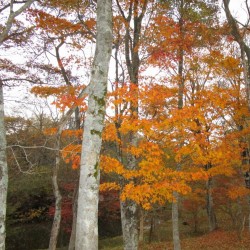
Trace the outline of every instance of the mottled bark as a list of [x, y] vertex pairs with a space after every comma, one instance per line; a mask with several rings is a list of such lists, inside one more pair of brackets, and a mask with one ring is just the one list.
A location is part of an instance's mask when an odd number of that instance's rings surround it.
[[122, 200], [120, 204], [121, 206], [121, 217], [123, 236], [124, 246], [124, 250], [134, 250], [138, 249], [138, 206], [135, 202], [131, 201], [122, 202]]
[[149, 237], [149, 242], [148, 240], [149, 244], [152, 242], [154, 234], [155, 228], [155, 223], [154, 216], [152, 215], [150, 220], [150, 224]]
[[139, 238], [139, 242], [143, 242], [144, 240], [144, 211], [141, 207], [140, 212], [140, 222], [139, 226], [140, 224]]
[[77, 207], [78, 197], [79, 181], [77, 181], [77, 185], [74, 192], [73, 203], [73, 208], [72, 206], [73, 213], [73, 217], [71, 233], [69, 244], [68, 250], [74, 250], [75, 248], [76, 231], [77, 214]]
[[[148, 3], [148, 0], [144, 1], [140, 11], [138, 1], [130, 1], [128, 13], [125, 13], [120, 4], [118, 0], [116, 0], [117, 5], [126, 25], [126, 30], [124, 39], [125, 51], [125, 58], [130, 82], [138, 87], [139, 85], [138, 81], [139, 71], [141, 61], [139, 57], [139, 51], [141, 35], [142, 21], [145, 14]], [[138, 210], [138, 205], [134, 201], [130, 200], [125, 202], [121, 202], [121, 212], [122, 228], [124, 244], [124, 250], [137, 250], [138, 248], [139, 231], [138, 230], [139, 225]], [[137, 161], [134, 155], [126, 154], [124, 157], [126, 158], [126, 162], [125, 167], [129, 170], [133, 170], [137, 168]], [[137, 96], [137, 102], [130, 103], [131, 116], [131, 120], [135, 120], [138, 119], [138, 92], [134, 92], [135, 96]], [[137, 146], [138, 138], [137, 133], [130, 131], [127, 137], [129, 145]], [[131, 30], [131, 25], [133, 26], [133, 30]], [[127, 181], [124, 181], [125, 186]]]
[[56, 250], [57, 242], [60, 229], [61, 219], [61, 202], [62, 198], [58, 184], [58, 172], [60, 165], [60, 140], [61, 130], [59, 130], [57, 136], [56, 141], [56, 145], [55, 150], [56, 148], [56, 154], [55, 165], [53, 166], [52, 177], [52, 181], [53, 191], [55, 199], [55, 212], [50, 236], [49, 249], [50, 250]]
[[[137, 203], [132, 200], [126, 200], [125, 202], [121, 202], [121, 214], [122, 230], [123, 234], [124, 250], [137, 250], [138, 248], [139, 232], [138, 227], [139, 229], [139, 208]], [[136, 169], [137, 167], [137, 160], [135, 156], [131, 154], [127, 154], [126, 157], [127, 162], [126, 167], [127, 169], [132, 170]], [[136, 133], [130, 132], [129, 135], [129, 139], [130, 145], [131, 145], [136, 147], [138, 141]]]
[[180, 242], [179, 229], [179, 196], [178, 192], [173, 192], [173, 196], [175, 200], [172, 204], [172, 218], [173, 236], [174, 250], [180, 250], [181, 248]]
[[6, 136], [5, 132], [4, 115], [4, 106], [3, 91], [3, 87], [1, 79], [0, 81], [0, 250], [5, 250], [6, 227], [6, 216], [7, 196], [8, 176], [8, 172], [6, 156]]
[[[246, 92], [248, 108], [250, 113], [250, 48], [244, 40], [244, 37], [243, 37], [239, 27], [238, 26], [237, 22], [232, 15], [230, 10], [229, 7], [230, 0], [223, 0], [225, 13], [226, 13], [227, 20], [229, 25], [231, 29], [231, 33], [235, 40], [239, 45], [241, 51], [241, 55], [243, 66], [244, 72], [243, 70], [244, 76], [244, 80], [246, 88]], [[247, 2], [246, 0], [246, 4], [248, 4]]]
[[214, 210], [213, 202], [212, 191], [212, 180], [210, 177], [209, 180], [208, 179], [206, 187], [207, 189], [207, 211], [209, 226], [209, 231], [212, 231], [216, 229], [217, 227], [217, 221], [216, 216]]
[[[174, 250], [181, 250], [180, 238], [179, 229], [179, 193], [175, 191], [173, 193], [173, 197], [175, 200], [172, 204], [172, 225], [173, 231], [172, 229], [173, 236]], [[180, 111], [183, 107], [184, 84], [183, 70], [184, 58], [184, 52], [182, 44], [180, 44], [178, 51], [178, 55], [179, 59], [178, 64], [178, 75], [179, 79], [178, 84], [178, 108]], [[184, 37], [183, 21], [184, 1], [182, 0], [179, 3], [179, 10], [180, 16], [178, 24], [179, 24], [180, 38], [181, 41], [183, 41]], [[180, 171], [181, 169], [181, 163], [177, 163], [176, 171]], [[180, 141], [178, 147], [181, 148], [182, 146], [182, 138], [180, 138]]]
[[102, 133], [104, 124], [105, 106], [105, 100], [107, 89], [108, 72], [112, 46], [112, 0], [97, 0], [97, 28], [96, 49], [91, 74], [90, 87], [90, 91], [88, 99], [88, 107], [84, 124], [84, 132], [83, 136], [80, 169], [80, 174], [78, 198], [78, 205], [76, 229], [76, 250], [98, 250], [98, 212], [99, 190], [100, 171], [99, 166], [99, 161], [102, 139]]
[[18, 16], [31, 6], [31, 4], [36, 0], [26, 0], [23, 5], [19, 8], [14, 11], [15, 7], [15, 2], [13, 1], [9, 1], [11, 2], [7, 5], [5, 6], [8, 7], [10, 9], [8, 18], [2, 31], [0, 35], [0, 44], [4, 42], [9, 39], [10, 34], [12, 26], [14, 22], [16, 17]]

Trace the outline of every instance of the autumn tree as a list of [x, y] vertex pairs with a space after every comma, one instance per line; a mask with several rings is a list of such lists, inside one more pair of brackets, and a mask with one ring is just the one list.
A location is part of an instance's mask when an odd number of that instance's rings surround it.
[[[178, 96], [177, 105], [179, 110], [183, 109], [183, 105], [188, 105], [188, 101], [184, 103], [184, 99], [186, 100], [187, 91], [188, 77], [192, 69], [188, 64], [188, 58], [192, 59], [199, 50], [203, 50], [205, 54], [204, 48], [208, 47], [210, 42], [204, 31], [206, 31], [208, 35], [211, 31], [208, 29], [213, 29], [211, 23], [212, 18], [216, 12], [216, 5], [209, 2], [200, 1], [196, 2], [188, 1], [184, 1], [178, 2], [174, 1], [170, 3], [170, 9], [166, 8], [165, 13], [161, 14], [163, 18], [156, 21], [157, 25], [159, 25], [157, 36], [166, 38], [164, 40], [160, 38], [159, 47], [155, 46], [149, 47], [152, 52], [152, 54], [150, 62], [154, 64], [159, 65], [165, 69], [167, 73], [173, 75], [172, 81], [178, 86]], [[180, 245], [178, 233], [178, 213], [177, 202], [173, 202], [173, 234], [176, 249], [180, 249]], [[181, 127], [176, 124], [176, 128], [180, 131], [176, 136], [176, 140], [179, 140], [180, 142], [178, 147], [180, 151], [186, 140]], [[177, 162], [177, 168], [181, 169], [181, 165], [185, 165], [185, 161], [181, 156]], [[171, 15], [172, 12], [179, 14]], [[165, 25], [161, 25], [163, 21]], [[182, 110], [178, 113], [182, 114]], [[210, 26], [206, 25], [209, 22]], [[194, 82], [194, 84], [200, 84]]]
[[[122, 135], [119, 130], [123, 121], [122, 117], [129, 109], [129, 113], [127, 117], [129, 122], [134, 123], [139, 117], [139, 101], [138, 97], [139, 83], [139, 74], [141, 63], [140, 53], [143, 34], [143, 21], [145, 17], [146, 11], [150, 12], [152, 11], [151, 2], [146, 0], [147, 1], [132, 1], [126, 2], [116, 1], [118, 12], [115, 25], [117, 25], [116, 31], [117, 33], [117, 40], [115, 40], [115, 44], [116, 52], [115, 56], [116, 64], [116, 76], [114, 90], [119, 90], [120, 87], [126, 85], [119, 78], [119, 64], [117, 56], [121, 46], [123, 46], [126, 69], [126, 73], [122, 72], [129, 76], [122, 79], [129, 82], [128, 88], [133, 92], [134, 99], [123, 102], [124, 110], [120, 109], [119, 105], [115, 105], [115, 114], [116, 118], [115, 124], [118, 136], [121, 141], [122, 147], [137, 147], [138, 143], [138, 135], [136, 130], [131, 130]], [[121, 201], [121, 212], [122, 228], [124, 244], [124, 249], [138, 249], [138, 226], [139, 206], [132, 200], [126, 199]], [[119, 144], [118, 147], [117, 156], [120, 162], [124, 165], [126, 169], [133, 171], [137, 168], [138, 162], [135, 156], [128, 151], [124, 154], [119, 149]], [[124, 44], [120, 44], [122, 36], [124, 40]], [[124, 185], [127, 181], [123, 179]]]
[[[77, 1], [73, 1], [61, 3], [54, 1], [49, 1], [39, 8], [30, 11], [30, 20], [36, 24], [37, 30], [35, 35], [36, 39], [34, 43], [35, 48], [32, 53], [31, 60], [26, 63], [32, 67], [42, 79], [44, 84], [33, 88], [32, 92], [42, 97], [56, 97], [55, 106], [64, 114], [58, 123], [55, 141], [56, 163], [53, 168], [53, 174], [52, 178], [56, 202], [54, 220], [52, 227], [49, 249], [55, 249], [60, 228], [61, 214], [61, 195], [58, 182], [58, 174], [61, 155], [61, 136], [66, 124], [71, 120], [71, 124], [68, 133], [74, 128], [79, 132], [84, 114], [84, 109], [77, 108], [80, 105], [84, 106], [83, 100], [84, 78], [84, 70], [78, 74], [73, 74], [81, 67], [86, 66], [86, 62], [80, 58], [79, 51], [83, 55], [82, 51], [86, 44], [86, 41], [94, 40], [94, 30], [95, 21], [91, 13], [93, 6], [87, 3], [81, 4]], [[72, 233], [72, 239], [69, 244], [74, 246], [75, 218]], [[66, 145], [64, 151], [71, 150]], [[37, 41], [42, 41], [42, 46]], [[61, 54], [62, 49], [65, 52]], [[48, 83], [54, 86], [46, 85]], [[74, 112], [74, 118], [71, 117]]]
[[[5, 226], [6, 214], [6, 199], [7, 195], [8, 175], [6, 156], [6, 141], [4, 121], [4, 109], [3, 88], [4, 84], [1, 76], [0, 81], [0, 126], [1, 130], [0, 137], [0, 171], [0, 201], [1, 205], [0, 212], [0, 249], [5, 249], [5, 244], [6, 230]], [[16, 18], [26, 10], [35, 0], [29, 0], [21, 3], [14, 1], [2, 1], [2, 5], [0, 11], [0, 15], [4, 17], [4, 21], [0, 26], [1, 33], [0, 38], [0, 46], [2, 47], [13, 39], [17, 38], [25, 32], [25, 30], [19, 29], [18, 25], [16, 25]]]
[[76, 231], [76, 250], [87, 249], [98, 250], [98, 205], [100, 172], [99, 163], [99, 159], [102, 139], [101, 137], [104, 123], [105, 109], [105, 101], [107, 89], [107, 81], [112, 44], [112, 0], [97, 0], [97, 25], [96, 48], [95, 55], [92, 66], [90, 84], [90, 93], [88, 97], [88, 107], [85, 118], [80, 168], [80, 173], [77, 216]]
[[[229, 6], [230, 4], [230, 0], [223, 0], [224, 5], [224, 9], [226, 16], [228, 25], [230, 29], [230, 32], [233, 38], [237, 43], [240, 49], [241, 61], [242, 61], [245, 88], [245, 95], [247, 99], [247, 106], [249, 111], [250, 109], [250, 75], [250, 48], [247, 41], [248, 37], [249, 30], [248, 26], [250, 18], [249, 8], [249, 4], [248, 1], [244, 1], [247, 15], [246, 18], [245, 23], [242, 23], [235, 18], [234, 18], [232, 14]], [[246, 145], [245, 146], [245, 151], [249, 151], [249, 136], [245, 136], [244, 141]], [[244, 128], [248, 124], [249, 114], [248, 114], [245, 119], [246, 120], [244, 125], [242, 124], [239, 128], [240, 130]], [[249, 173], [249, 169], [245, 171], [247, 172], [245, 173]], [[250, 229], [250, 219], [249, 221], [249, 231]]]
[[[249, 88], [250, 84], [249, 82], [249, 78], [250, 72], [249, 74], [250, 56], [250, 49], [246, 41], [248, 32], [248, 26], [247, 26], [249, 22], [249, 11], [247, 12], [248, 16], [247, 17], [246, 24], [244, 24], [236, 20], [231, 13], [229, 6], [230, 2], [230, 0], [223, 0], [225, 13], [227, 18], [228, 24], [230, 28], [231, 33], [234, 39], [238, 44], [240, 48], [241, 55], [242, 61], [244, 68], [244, 77], [246, 89], [246, 94], [249, 106], [250, 100]], [[249, 10], [249, 6], [247, 1], [245, 1], [245, 6], [247, 10]]]

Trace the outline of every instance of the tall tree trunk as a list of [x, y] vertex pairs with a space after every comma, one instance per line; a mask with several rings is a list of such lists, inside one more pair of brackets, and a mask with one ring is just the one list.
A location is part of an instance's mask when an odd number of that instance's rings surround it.
[[214, 210], [213, 204], [212, 189], [212, 178], [209, 178], [207, 182], [206, 189], [207, 187], [207, 211], [209, 226], [209, 230], [210, 232], [216, 229], [217, 227], [217, 221], [216, 216]]
[[57, 242], [60, 229], [61, 219], [61, 202], [62, 198], [58, 184], [58, 173], [60, 165], [60, 140], [61, 130], [59, 130], [57, 135], [56, 142], [56, 157], [55, 164], [53, 167], [52, 179], [53, 191], [55, 199], [55, 212], [52, 227], [50, 238], [49, 246], [49, 250], [56, 250]]
[[[121, 207], [121, 215], [122, 227], [124, 246], [124, 250], [137, 250], [138, 248], [139, 232], [138, 227], [139, 229], [139, 208], [136, 202], [132, 200], [127, 200], [124, 202], [120, 201]], [[137, 165], [137, 160], [134, 155], [130, 154], [126, 154], [127, 165], [127, 169], [132, 170], [136, 169]], [[137, 136], [135, 133], [131, 132], [130, 134], [129, 132], [129, 139], [130, 145], [137, 146], [137, 140], [138, 142]]]
[[78, 204], [76, 230], [76, 250], [98, 250], [98, 214], [99, 186], [100, 176], [99, 161], [102, 139], [102, 133], [104, 124], [105, 106], [105, 100], [107, 89], [108, 71], [112, 48], [112, 0], [97, 0], [97, 30], [96, 47], [94, 59], [92, 67], [90, 83], [91, 87], [88, 99], [88, 107], [84, 124], [84, 129], [82, 147], [80, 169], [80, 174], [78, 198]]
[[6, 227], [6, 216], [7, 196], [8, 176], [8, 172], [6, 154], [6, 137], [4, 119], [4, 106], [3, 89], [3, 85], [1, 79], [0, 80], [0, 250], [5, 250]]
[[[226, 13], [227, 20], [229, 25], [231, 29], [231, 33], [235, 40], [238, 44], [240, 48], [241, 54], [241, 58], [243, 67], [244, 81], [246, 89], [246, 93], [248, 110], [250, 113], [250, 48], [244, 40], [244, 37], [242, 37], [240, 29], [237, 22], [232, 15], [230, 10], [229, 7], [230, 0], [223, 0], [225, 13]], [[250, 211], [249, 214], [249, 231], [250, 233]], [[250, 209], [250, 197], [249, 199], [249, 211]], [[246, 0], [246, 4], [248, 4], [247, 2]], [[249, 15], [249, 10], [248, 13]]]
[[178, 199], [179, 201], [179, 196], [178, 192], [173, 191], [173, 196], [175, 200], [172, 204], [172, 220], [173, 232], [173, 236], [174, 250], [180, 250], [181, 248], [180, 242], [179, 229], [179, 206]]
[[[179, 229], [179, 193], [175, 191], [173, 193], [173, 197], [175, 200], [172, 204], [172, 218], [173, 236], [174, 250], [181, 250], [180, 238]], [[184, 52], [182, 44], [179, 45], [178, 54], [179, 58], [178, 65], [178, 72], [179, 82], [178, 91], [178, 108], [180, 111], [183, 107], [184, 84], [183, 70], [184, 58]], [[182, 41], [184, 40], [183, 19], [184, 1], [182, 0], [180, 1], [179, 12], [180, 13], [179, 24], [180, 40]], [[176, 170], [180, 172], [182, 163], [180, 161], [177, 165]], [[182, 138], [180, 136], [179, 147], [180, 148], [181, 148], [183, 144], [182, 142]]]
[[74, 192], [73, 201], [73, 208], [72, 206], [73, 212], [73, 217], [71, 233], [69, 244], [68, 250], [74, 250], [75, 248], [76, 231], [77, 214], [77, 209], [78, 193], [79, 185], [79, 181], [77, 181], [77, 184]]
[[138, 206], [135, 202], [131, 201], [121, 202], [123, 201], [120, 202], [121, 208], [121, 217], [123, 236], [124, 246], [124, 250], [137, 250], [138, 248]]
[[[126, 14], [122, 8], [118, 0], [116, 0], [117, 5], [126, 25], [126, 29], [124, 41], [125, 45], [125, 58], [130, 82], [135, 85], [138, 90], [138, 80], [140, 64], [139, 51], [140, 45], [141, 33], [142, 21], [146, 11], [148, 0], [143, 1], [141, 12], [139, 13], [139, 1], [130, 1], [129, 6], [129, 10], [126, 18]], [[126, 201], [121, 203], [121, 212], [122, 228], [124, 244], [124, 250], [137, 250], [138, 246], [139, 232], [138, 233], [139, 219], [138, 206], [135, 202], [131, 200]], [[136, 157], [130, 154], [127, 154], [125, 167], [129, 170], [133, 170], [137, 168], [137, 162]], [[138, 91], [135, 91], [135, 95], [137, 99], [137, 101], [133, 103], [130, 103], [131, 114], [131, 119], [134, 120], [138, 119]], [[136, 132], [131, 131], [126, 138], [128, 141], [129, 145], [137, 147], [138, 142], [138, 137]], [[133, 30], [131, 30], [130, 22], [133, 21]]]
[[139, 238], [139, 242], [143, 242], [144, 240], [144, 220], [145, 214], [144, 216], [144, 211], [141, 207], [140, 212], [140, 225]]
[[241, 55], [243, 66], [244, 72], [243, 70], [244, 75], [244, 79], [246, 90], [247, 103], [249, 111], [250, 113], [250, 47], [245, 43], [244, 38], [241, 33], [240, 29], [237, 22], [232, 15], [230, 10], [229, 7], [230, 0], [223, 0], [225, 13], [226, 14], [227, 20], [231, 30], [231, 33], [235, 40], [239, 45], [241, 51]]
[[247, 199], [248, 197], [248, 230], [250, 233], [250, 195], [248, 195]]
[[155, 227], [155, 223], [154, 216], [153, 214], [150, 219], [150, 223], [149, 238], [149, 242], [148, 240], [149, 244], [152, 242], [154, 234]]

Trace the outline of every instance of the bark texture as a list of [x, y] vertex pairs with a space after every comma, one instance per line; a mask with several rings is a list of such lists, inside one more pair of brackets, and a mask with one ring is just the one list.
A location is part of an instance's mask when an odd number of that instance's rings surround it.
[[[244, 37], [242, 36], [242, 29], [239, 28], [237, 22], [232, 15], [230, 10], [229, 7], [230, 0], [223, 0], [225, 13], [226, 13], [227, 20], [229, 25], [231, 29], [231, 33], [235, 40], [239, 45], [241, 51], [241, 55], [244, 71], [244, 78], [246, 89], [247, 102], [249, 111], [250, 111], [250, 48], [244, 40]], [[243, 32], [244, 35], [246, 33], [244, 32]], [[247, 2], [246, 0], [246, 4], [248, 4]]]
[[9, 39], [9, 34], [10, 36], [11, 29], [16, 17], [18, 16], [31, 6], [31, 4], [36, 0], [29, 0], [21, 2], [19, 3], [24, 3], [22, 6], [14, 11], [15, 7], [14, 4], [15, 6], [16, 1], [11, 0], [8, 6], [10, 10], [8, 18], [2, 31], [0, 35], [0, 44], [4, 42]]
[[53, 166], [52, 179], [53, 191], [55, 199], [55, 212], [53, 220], [52, 228], [50, 238], [49, 246], [49, 250], [56, 250], [57, 242], [60, 229], [61, 217], [61, 204], [62, 198], [58, 184], [58, 173], [60, 165], [60, 148], [61, 130], [59, 129], [56, 140], [56, 154], [55, 165]]
[[179, 201], [178, 203], [179, 196], [178, 192], [173, 191], [173, 197], [174, 197], [176, 201], [172, 203], [172, 218], [173, 236], [174, 250], [180, 250], [181, 248], [180, 240], [179, 229]]
[[216, 216], [214, 210], [213, 202], [212, 191], [212, 180], [210, 177], [209, 180], [207, 182], [207, 210], [209, 226], [209, 230], [212, 231], [216, 229], [217, 227], [217, 221]]
[[[244, 36], [241, 35], [246, 33], [243, 29], [248, 29], [248, 27], [244, 27], [244, 28], [240, 30], [238, 26], [237, 22], [232, 15], [229, 7], [230, 1], [231, 0], [223, 0], [225, 13], [226, 13], [227, 20], [229, 25], [231, 29], [231, 33], [235, 40], [239, 45], [241, 53], [242, 64], [243, 66], [244, 72], [243, 70], [244, 75], [244, 79], [246, 90], [247, 103], [249, 112], [250, 112], [250, 48], [244, 40]], [[250, 211], [249, 213], [248, 220], [249, 226], [248, 228], [250, 233]], [[244, 1], [247, 6], [248, 10], [248, 15], [249, 13], [249, 6], [248, 1]], [[250, 208], [250, 200], [249, 202], [249, 210]], [[246, 118], [249, 120], [249, 117]]]
[[[138, 80], [139, 74], [139, 70], [141, 61], [139, 56], [140, 40], [141, 42], [142, 21], [145, 15], [148, 4], [148, 0], [143, 1], [143, 5], [140, 7], [139, 1], [130, 1], [129, 3], [128, 12], [126, 13], [119, 2], [119, 0], [116, 0], [117, 5], [120, 13], [124, 20], [126, 24], [126, 28], [124, 40], [125, 50], [125, 56], [126, 64], [130, 82], [135, 85], [138, 90], [139, 84]], [[138, 227], [139, 227], [138, 206], [135, 202], [131, 200], [126, 201], [121, 203], [121, 213], [122, 227], [124, 246], [124, 250], [138, 250], [138, 245], [139, 236]], [[129, 170], [133, 170], [137, 168], [137, 160], [134, 155], [128, 153], [122, 158], [125, 158], [122, 163]], [[138, 91], [135, 91], [134, 95], [137, 97], [137, 101], [129, 104], [131, 112], [131, 120], [135, 120], [138, 119]], [[130, 131], [126, 137], [125, 141], [128, 141], [128, 145], [137, 146], [138, 142], [138, 136], [136, 132]], [[124, 186], [127, 182], [124, 179]]]
[[[180, 236], [179, 231], [179, 193], [175, 191], [173, 193], [173, 197], [175, 200], [172, 204], [172, 220], [173, 236], [174, 250], [181, 250]], [[183, 70], [184, 58], [184, 50], [182, 44], [179, 45], [178, 54], [179, 58], [178, 65], [178, 75], [179, 79], [178, 94], [178, 109], [180, 110], [183, 108], [184, 84]], [[183, 41], [184, 39], [183, 19], [184, 5], [184, 1], [182, 0], [178, 3], [180, 4], [178, 8], [179, 10], [180, 17], [179, 18], [178, 25], [179, 23], [180, 40]], [[181, 169], [181, 163], [177, 163], [176, 171], [180, 171]], [[180, 141], [178, 146], [181, 148], [182, 146], [182, 141], [180, 137]]]
[[102, 139], [102, 132], [104, 123], [105, 107], [105, 100], [107, 89], [108, 72], [112, 46], [112, 0], [97, 0], [97, 28], [96, 49], [91, 74], [89, 99], [88, 100], [88, 108], [84, 124], [84, 130], [82, 146], [80, 169], [80, 174], [78, 198], [78, 206], [76, 228], [76, 250], [98, 250], [98, 212], [99, 190], [99, 182], [100, 178], [99, 161]]
[[76, 188], [74, 192], [73, 203], [73, 208], [72, 206], [73, 212], [73, 217], [71, 233], [69, 244], [68, 250], [74, 250], [75, 248], [76, 231], [77, 214], [77, 209], [78, 193], [79, 186], [79, 182], [78, 180]]
[[140, 211], [140, 229], [139, 233], [140, 231], [139, 236], [139, 242], [143, 242], [144, 240], [144, 211], [142, 208]]
[[3, 91], [3, 86], [1, 80], [0, 81], [0, 250], [5, 250], [6, 227], [6, 209], [7, 197], [8, 175], [8, 171], [6, 157], [6, 138], [4, 120], [4, 112]]
[[138, 249], [138, 206], [135, 202], [131, 201], [127, 201], [125, 202], [121, 202], [121, 217], [123, 236], [124, 246], [124, 250], [134, 250]]

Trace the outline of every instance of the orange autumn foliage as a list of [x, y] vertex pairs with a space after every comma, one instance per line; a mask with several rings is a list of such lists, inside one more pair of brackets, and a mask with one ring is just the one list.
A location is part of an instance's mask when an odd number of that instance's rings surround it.
[[[176, 191], [183, 195], [192, 195], [191, 183], [197, 181], [205, 182], [208, 178], [222, 176], [232, 177], [241, 166], [242, 138], [247, 136], [250, 132], [248, 126], [237, 132], [237, 126], [243, 122], [248, 113], [242, 93], [241, 77], [242, 71], [239, 58], [222, 53], [220, 41], [223, 32], [217, 26], [209, 27], [204, 23], [187, 18], [183, 20], [185, 32], [184, 37], [180, 36], [180, 25], [172, 16], [160, 14], [153, 17], [144, 32], [154, 39], [146, 45], [147, 37], [139, 41], [134, 50], [145, 54], [147, 65], [142, 65], [138, 85], [131, 83], [126, 75], [113, 82], [108, 97], [108, 103], [110, 110], [103, 136], [103, 140], [115, 147], [100, 157], [100, 165], [102, 173], [111, 177], [111, 181], [101, 185], [101, 190], [120, 190], [121, 198], [134, 200], [144, 208], [149, 209], [155, 204], [161, 205], [173, 199], [172, 192]], [[33, 93], [44, 97], [53, 96], [57, 99], [54, 103], [62, 112], [73, 106], [80, 106], [82, 111], [86, 110], [85, 98], [77, 99], [80, 88], [65, 86], [63, 87], [33, 87]], [[80, 29], [93, 29], [95, 23], [93, 19], [85, 21], [85, 28], [78, 23], [73, 24], [63, 19], [59, 23], [57, 18], [41, 11], [34, 13], [38, 27], [55, 35], [64, 34], [63, 25], [71, 32], [76, 32]], [[181, 46], [185, 54], [184, 67], [184, 103], [182, 109], [178, 109], [178, 93], [180, 77], [176, 72], [180, 57], [178, 53]], [[62, 149], [62, 157], [66, 163], [72, 163], [73, 169], [79, 166], [81, 147], [76, 144], [70, 144]], [[118, 15], [114, 17], [114, 43], [120, 46], [124, 38], [125, 29], [128, 25], [122, 16]], [[128, 169], [124, 155], [131, 155], [137, 160], [137, 167], [132, 170]], [[158, 78], [142, 75], [147, 70], [160, 68], [162, 76]], [[81, 139], [81, 131], [63, 131], [63, 136]], [[244, 191], [233, 187], [228, 192], [228, 196], [232, 198], [243, 195]], [[130, 134], [136, 134], [139, 142], [135, 145], [129, 144]], [[121, 1], [121, 6], [126, 9], [130, 6], [128, 1]], [[132, 108], [138, 105], [138, 115]], [[139, 10], [145, 1], [139, 1]], [[219, 77], [223, 77], [223, 82], [219, 82]], [[181, 170], [177, 170], [177, 166], [181, 166]], [[126, 70], [121, 73], [127, 75]], [[212, 168], [206, 169], [209, 164]], [[55, 133], [52, 129], [49, 133]], [[195, 195], [191, 198], [196, 199]]]

